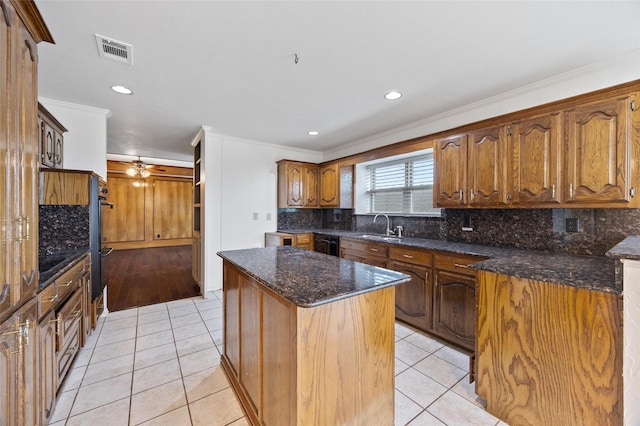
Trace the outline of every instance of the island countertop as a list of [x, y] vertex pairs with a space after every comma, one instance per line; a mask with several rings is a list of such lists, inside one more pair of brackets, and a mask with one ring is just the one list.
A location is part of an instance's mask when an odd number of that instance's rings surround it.
[[411, 278], [405, 274], [340, 258], [319, 253], [302, 250], [287, 246], [274, 246], [270, 247], [224, 251], [217, 254], [225, 260], [230, 262], [241, 270], [259, 281], [265, 286], [298, 307], [313, 307], [360, 294], [408, 282]]

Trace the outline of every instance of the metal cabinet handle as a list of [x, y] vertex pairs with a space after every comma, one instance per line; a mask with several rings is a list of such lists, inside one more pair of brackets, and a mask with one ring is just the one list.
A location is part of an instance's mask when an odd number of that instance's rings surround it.
[[555, 199], [555, 184], [552, 184], [551, 189], [551, 195], [552, 199]]
[[74, 282], [73, 280], [69, 280], [69, 281], [63, 284], [60, 284], [61, 287], [67, 287], [72, 286], [70, 285]]
[[374, 252], [378, 252], [379, 250], [376, 248], [370, 248], [370, 251]]
[[470, 269], [469, 266], [462, 264], [454, 263], [454, 266], [457, 267], [466, 269]]
[[404, 254], [403, 255], [404, 258], [413, 259], [414, 257], [415, 256]]
[[82, 314], [82, 310], [78, 310], [73, 312], [70, 314], [71, 317], [76, 318], [81, 314]]
[[45, 300], [46, 303], [52, 303], [56, 301], [57, 299], [58, 301], [59, 296], [57, 293], [56, 295], [49, 298], [50, 299]]

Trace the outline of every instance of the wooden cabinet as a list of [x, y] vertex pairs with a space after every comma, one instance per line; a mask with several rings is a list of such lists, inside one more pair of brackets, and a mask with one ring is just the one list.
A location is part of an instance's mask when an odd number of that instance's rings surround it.
[[467, 134], [461, 134], [438, 139], [434, 143], [434, 205], [437, 207], [461, 207], [466, 206], [468, 202], [467, 167]]
[[434, 258], [435, 268], [434, 272], [435, 276], [435, 289], [433, 315], [433, 332], [459, 345], [471, 350], [475, 350], [475, 300], [476, 272], [467, 267], [468, 264], [478, 262], [485, 259], [477, 257], [442, 254], [436, 254]]
[[337, 208], [339, 207], [340, 183], [339, 169], [338, 164], [330, 164], [320, 167], [320, 191], [321, 189], [320, 204], [321, 207], [328, 207]]
[[507, 154], [508, 138], [511, 132], [511, 128], [507, 126], [497, 126], [470, 132], [467, 139], [468, 153], [469, 205], [474, 207], [485, 206], [504, 206], [509, 203], [507, 199], [508, 189], [507, 162], [508, 158]]
[[75, 171], [48, 169], [43, 169], [40, 173], [39, 200], [39, 204], [44, 205], [89, 205], [90, 193], [89, 195], [90, 181], [90, 173], [83, 171]]
[[395, 286], [395, 312], [396, 318], [406, 322], [424, 330], [431, 330], [433, 321], [433, 289], [432, 256], [430, 252], [402, 247], [389, 247], [388, 252], [389, 257], [388, 268], [411, 276], [411, 282]]
[[476, 393], [486, 401], [487, 411], [509, 424], [548, 424], [623, 425], [623, 398], [622, 295], [480, 271], [478, 278], [477, 305], [478, 309], [476, 357], [477, 365]]
[[0, 272], [0, 321], [10, 315], [13, 311], [35, 295], [38, 280], [37, 265], [37, 194], [38, 146], [37, 111], [37, 50], [36, 43], [44, 40], [53, 41], [33, 2], [2, 1], [0, 5], [0, 62], [3, 78], [0, 88], [0, 158], [0, 218], [1, 227]]
[[56, 394], [58, 387], [58, 373], [56, 363], [57, 322], [55, 312], [51, 311], [40, 321], [38, 328], [39, 352], [40, 396], [39, 400], [40, 412], [40, 420], [39, 424], [47, 424], [52, 416], [56, 400]]
[[38, 103], [38, 133], [39, 143], [38, 141], [40, 162], [42, 166], [54, 168], [62, 168], [63, 164], [63, 148], [64, 144], [63, 135], [67, 130], [44, 106]]
[[80, 332], [82, 316], [82, 291], [78, 288], [74, 293], [60, 308], [57, 312], [57, 327], [56, 360], [58, 379], [58, 386], [62, 383], [67, 372], [76, 354], [80, 348]]
[[297, 162], [286, 160], [277, 161], [278, 167], [278, 208], [316, 208], [319, 206], [318, 197], [319, 184], [318, 179], [318, 165], [310, 163]]
[[556, 206], [561, 202], [562, 132], [562, 115], [558, 113], [553, 113], [519, 121], [513, 125], [513, 137], [511, 145], [511, 164], [513, 175], [512, 201], [513, 205], [538, 206]]
[[311, 233], [306, 233], [302, 234], [296, 234], [295, 237], [296, 242], [295, 246], [301, 249], [306, 250], [313, 250], [313, 234]]
[[632, 181], [631, 169], [632, 117], [632, 102], [636, 102], [636, 94], [628, 96], [616, 97], [565, 111], [566, 155], [566, 171], [565, 186], [563, 190], [565, 202], [569, 204], [605, 204], [628, 203], [631, 198], [631, 188], [635, 185]]
[[0, 402], [2, 406], [2, 413], [7, 425], [34, 425], [39, 423], [39, 406], [37, 402], [39, 394], [39, 371], [38, 367], [39, 353], [37, 330], [37, 302], [35, 298], [28, 302], [6, 321], [0, 324]]

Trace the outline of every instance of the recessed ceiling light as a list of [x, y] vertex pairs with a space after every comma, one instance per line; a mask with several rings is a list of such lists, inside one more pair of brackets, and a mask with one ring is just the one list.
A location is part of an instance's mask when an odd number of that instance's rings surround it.
[[133, 91], [130, 89], [126, 87], [118, 85], [114, 86], [111, 86], [111, 89], [116, 92], [122, 94], [129, 95], [133, 94]]
[[319, 132], [317, 131], [310, 131], [309, 130], [308, 135], [315, 136], [319, 135]]
[[386, 93], [384, 96], [385, 99], [390, 100], [395, 100], [401, 97], [403, 95], [399, 92], [395, 91], [393, 91]]

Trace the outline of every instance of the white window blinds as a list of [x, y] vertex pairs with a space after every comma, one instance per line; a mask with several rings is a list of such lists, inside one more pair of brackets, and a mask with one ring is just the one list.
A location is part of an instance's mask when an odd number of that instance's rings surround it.
[[440, 209], [433, 208], [432, 194], [433, 190], [433, 154], [429, 153], [424, 155], [367, 166], [367, 177], [368, 213], [389, 213], [413, 215], [440, 214]]

